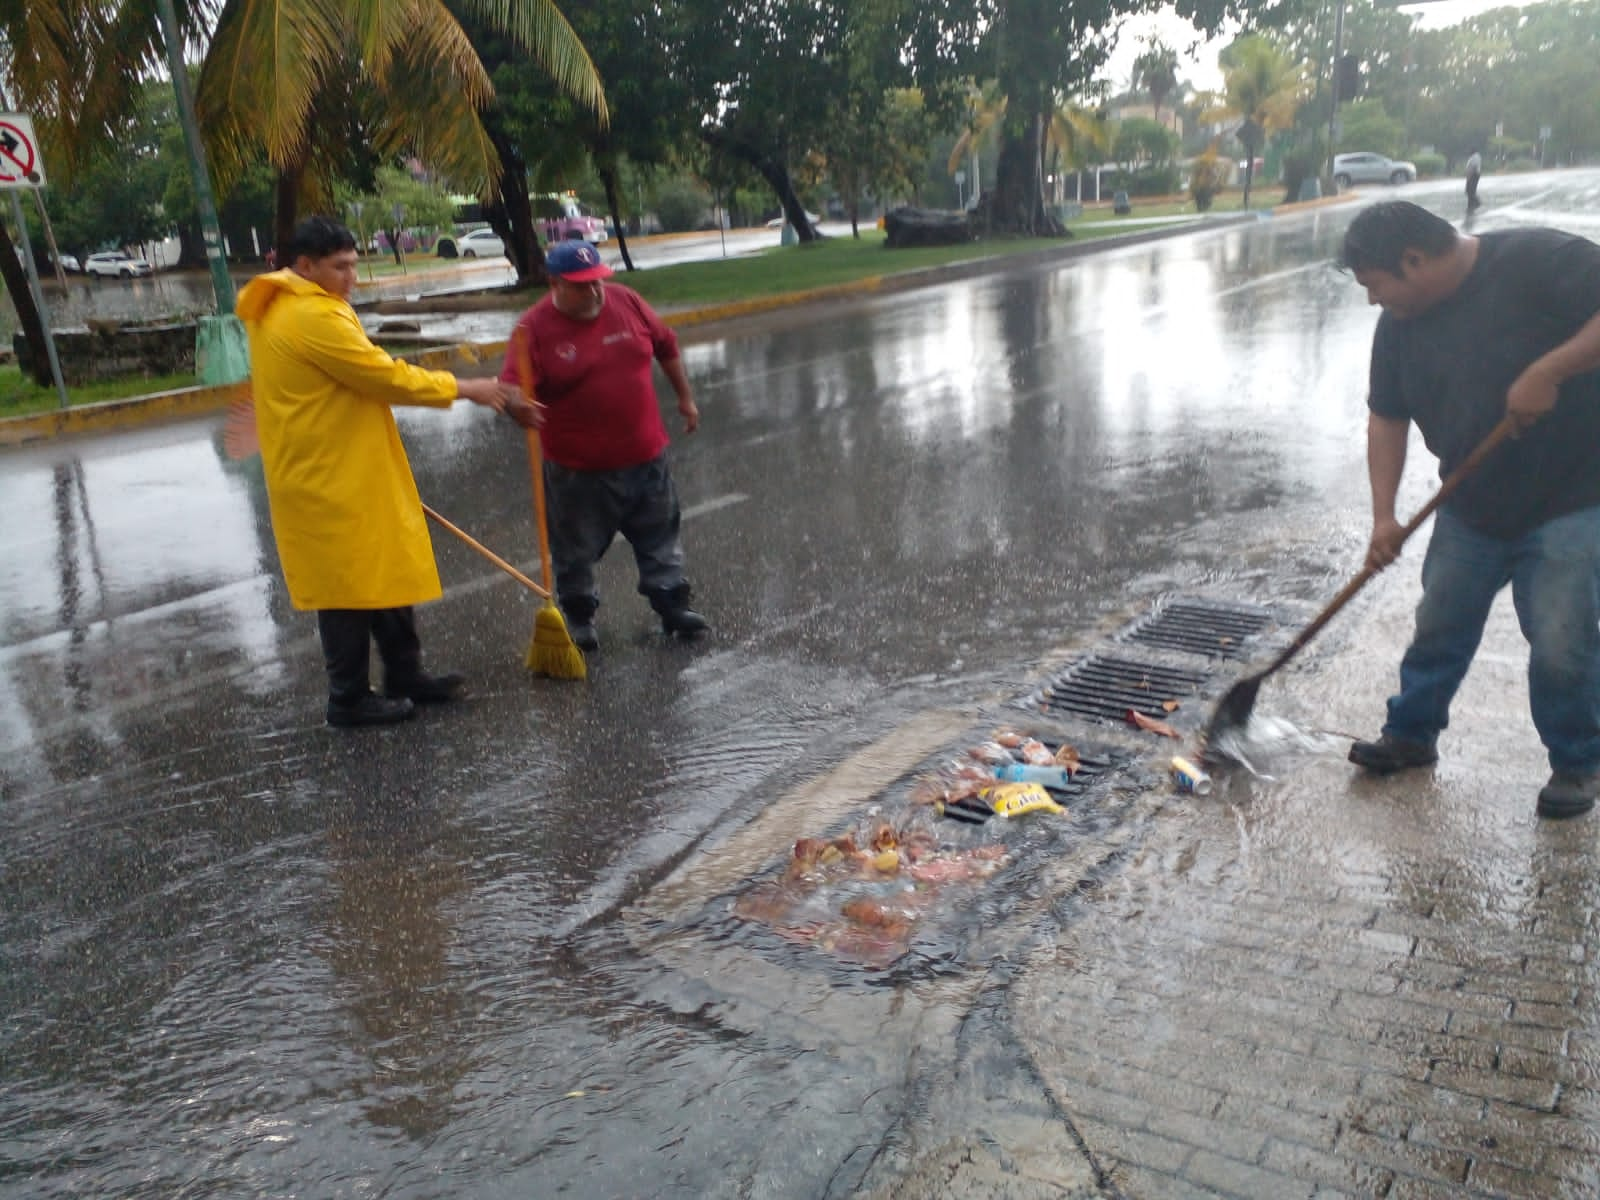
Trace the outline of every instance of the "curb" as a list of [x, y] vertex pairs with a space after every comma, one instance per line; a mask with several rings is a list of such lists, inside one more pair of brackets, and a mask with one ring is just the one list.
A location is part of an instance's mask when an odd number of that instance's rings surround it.
[[[1245, 224], [1355, 199], [1346, 194], [1246, 213], [1202, 217], [1190, 223], [1113, 236], [1068, 242], [1025, 258], [1015, 254], [989, 255], [961, 262], [867, 277], [808, 290], [660, 312], [663, 322], [675, 328], [698, 327], [823, 301], [888, 294], [991, 273], [999, 262], [1032, 270], [1104, 250]], [[67, 435], [110, 432], [150, 423], [192, 418], [218, 412], [249, 392], [248, 381], [224, 385], [200, 386], [0, 419], [0, 449]], [[427, 369], [470, 369], [506, 352], [508, 343], [504, 339], [427, 348], [394, 356]]]

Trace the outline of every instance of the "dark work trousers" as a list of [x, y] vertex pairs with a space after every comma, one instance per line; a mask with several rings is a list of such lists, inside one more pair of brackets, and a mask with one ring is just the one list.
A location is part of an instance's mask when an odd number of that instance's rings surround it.
[[384, 668], [386, 687], [396, 687], [421, 673], [421, 648], [412, 607], [405, 606], [385, 609], [326, 609], [317, 611], [318, 628], [329, 678], [330, 698], [339, 703], [354, 703], [370, 691], [370, 643], [376, 641]]
[[640, 594], [662, 593], [685, 583], [680, 535], [681, 511], [665, 454], [639, 466], [609, 471], [576, 471], [546, 460], [544, 467], [549, 516], [549, 530], [557, 596], [564, 609], [581, 619], [591, 616], [599, 600], [594, 568], [619, 532], [630, 543], [637, 563]]
[[1477, 196], [1480, 174], [1476, 172], [1469, 172], [1466, 177], [1466, 197], [1469, 210], [1476, 209], [1480, 203]]

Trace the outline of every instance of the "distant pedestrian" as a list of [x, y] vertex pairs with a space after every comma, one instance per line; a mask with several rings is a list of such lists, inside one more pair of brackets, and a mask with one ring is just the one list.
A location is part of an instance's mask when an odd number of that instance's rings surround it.
[[[531, 421], [531, 411], [514, 392], [492, 379], [459, 379], [445, 371], [427, 371], [393, 359], [368, 339], [348, 301], [356, 276], [355, 240], [347, 228], [323, 216], [301, 221], [285, 251], [287, 268], [258, 276], [241, 290], [236, 308], [249, 331], [256, 414], [272, 524], [290, 600], [296, 609], [315, 610], [329, 683], [328, 724], [344, 726], [391, 723], [413, 716], [414, 703], [450, 701], [465, 682], [459, 674], [426, 674], [412, 606], [442, 595], [421, 503], [390, 406], [448, 407], [459, 397]], [[384, 667], [384, 695], [373, 694], [369, 678], [370, 641], [376, 641]]]
[[1447, 474], [1508, 414], [1521, 431], [1516, 440], [1501, 444], [1438, 510], [1422, 570], [1423, 597], [1380, 739], [1351, 746], [1350, 760], [1377, 773], [1433, 763], [1452, 700], [1475, 654], [1493, 599], [1508, 582], [1530, 654], [1528, 679], [1533, 719], [1553, 771], [1536, 804], [1541, 817], [1572, 817], [1590, 811], [1600, 790], [1600, 474], [1594, 463], [1600, 420], [1600, 245], [1555, 229], [1528, 228], [1469, 236], [1413, 203], [1376, 203], [1355, 218], [1344, 239], [1342, 262], [1381, 308], [1371, 355], [1367, 451], [1374, 512], [1367, 564], [1379, 570], [1397, 559], [1401, 529], [1394, 507], [1413, 420]]
[[1480, 205], [1477, 193], [1482, 166], [1481, 154], [1475, 150], [1468, 158], [1466, 166], [1466, 182], [1465, 187], [1468, 213], [1474, 212]]
[[592, 245], [580, 239], [552, 243], [545, 258], [551, 291], [517, 322], [501, 381], [518, 383], [518, 346], [527, 346], [536, 386], [556, 593], [575, 645], [591, 653], [600, 647], [594, 621], [600, 602], [594, 568], [619, 532], [631, 544], [638, 571], [638, 589], [656, 611], [665, 633], [692, 636], [707, 630], [707, 620], [693, 609], [680, 538], [681, 511], [666, 454], [669, 441], [655, 393], [652, 364], [658, 361], [674, 392], [686, 435], [696, 431], [700, 418], [674, 334], [641, 297], [624, 285], [602, 282], [613, 275]]

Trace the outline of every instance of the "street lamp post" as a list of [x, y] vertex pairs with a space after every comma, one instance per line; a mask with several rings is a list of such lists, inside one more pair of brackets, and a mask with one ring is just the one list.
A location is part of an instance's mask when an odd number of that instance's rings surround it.
[[1330, 67], [1330, 110], [1328, 132], [1328, 177], [1331, 182], [1334, 175], [1334, 158], [1337, 150], [1338, 124], [1338, 109], [1341, 97], [1339, 83], [1345, 0], [1335, 0], [1335, 22], [1333, 52]]

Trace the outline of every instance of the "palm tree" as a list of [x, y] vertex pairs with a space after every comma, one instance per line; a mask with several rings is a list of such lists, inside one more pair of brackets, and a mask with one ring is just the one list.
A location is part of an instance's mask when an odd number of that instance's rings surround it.
[[1161, 105], [1177, 86], [1177, 56], [1175, 51], [1168, 47], [1157, 37], [1151, 37], [1146, 42], [1146, 48], [1133, 63], [1133, 87], [1146, 90], [1150, 96], [1155, 120], [1159, 123]]
[[1305, 92], [1304, 68], [1290, 62], [1281, 50], [1259, 35], [1250, 35], [1237, 40], [1218, 56], [1224, 72], [1224, 104], [1219, 114], [1241, 119], [1236, 134], [1246, 151], [1243, 205], [1248, 210], [1255, 158], [1269, 132], [1290, 127]]
[[[488, 196], [499, 191], [501, 161], [482, 118], [494, 95], [490, 80], [464, 29], [443, 0], [221, 0], [221, 11], [202, 67], [197, 101], [211, 159], [224, 185], [260, 154], [278, 171], [277, 240], [283, 244], [303, 203], [330, 204], [333, 178], [350, 151], [349, 135], [357, 131], [380, 158], [410, 151], [458, 188]], [[582, 44], [552, 0], [454, 0], [463, 12], [516, 41], [549, 72], [559, 87], [603, 119], [606, 109], [603, 86]], [[332, 110], [342, 120], [322, 120]]]

